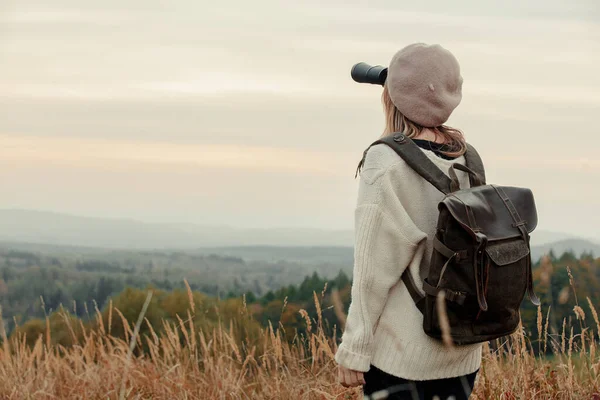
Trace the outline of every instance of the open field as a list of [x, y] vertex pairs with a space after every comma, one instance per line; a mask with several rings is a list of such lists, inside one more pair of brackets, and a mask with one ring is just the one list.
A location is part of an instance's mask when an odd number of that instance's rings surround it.
[[[300, 310], [307, 326], [304, 334], [298, 335], [290, 342], [285, 339], [283, 330], [271, 327], [251, 330], [245, 328], [244, 320], [252, 318], [245, 307], [239, 310], [240, 318], [221, 323], [211, 329], [198, 331], [192, 321], [196, 310], [193, 293], [188, 291], [190, 302], [186, 314], [175, 323], [164, 321], [160, 337], [151, 327], [148, 335], [139, 336], [137, 331], [149, 321], [143, 318], [151, 298], [150, 291], [135, 325], [129, 323], [117, 308], [109, 308], [107, 316], [97, 312], [95, 329], [72, 325], [72, 319], [64, 311], [64, 318], [76, 343], [68, 348], [52, 344], [52, 333], [49, 327], [29, 345], [22, 334], [7, 339], [5, 332], [0, 353], [0, 399], [123, 399], [362, 399], [361, 389], [346, 389], [336, 383], [336, 367], [334, 359], [337, 344], [334, 336], [325, 333], [320, 304], [323, 296], [314, 295], [317, 312], [313, 317]], [[492, 351], [486, 344], [484, 359], [472, 398], [477, 399], [600, 399], [598, 375], [600, 367], [597, 344], [600, 325], [596, 312], [590, 301], [591, 316], [576, 306], [574, 316], [583, 333], [576, 336], [564, 320], [561, 334], [557, 336], [548, 333], [548, 319], [540, 309], [538, 313], [538, 339], [526, 338], [522, 330], [503, 341], [498, 351]], [[117, 321], [125, 327], [125, 339], [114, 336], [110, 333]], [[333, 299], [337, 313], [343, 312], [334, 292]], [[552, 350], [551, 356], [535, 356], [545, 350]]]

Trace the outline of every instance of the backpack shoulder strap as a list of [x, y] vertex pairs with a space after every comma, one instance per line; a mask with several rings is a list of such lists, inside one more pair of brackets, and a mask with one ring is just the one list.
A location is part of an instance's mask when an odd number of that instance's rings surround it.
[[402, 274], [401, 278], [406, 287], [418, 310], [423, 314], [425, 309], [425, 297], [419, 293], [419, 292], [408, 268]]
[[[466, 166], [468, 167], [478, 174], [479, 174], [482, 179], [482, 185], [486, 185], [485, 169], [481, 157], [473, 146], [467, 143], [467, 151], [465, 154]], [[474, 177], [470, 176], [471, 182], [471, 186], [474, 186], [473, 178]]]
[[[416, 172], [440, 191], [445, 194], [449, 193], [451, 182], [450, 178], [430, 160], [412, 140], [402, 133], [396, 133], [375, 141], [369, 148], [378, 144], [385, 144], [391, 148]], [[364, 151], [363, 159], [359, 165], [361, 167], [368, 149]]]

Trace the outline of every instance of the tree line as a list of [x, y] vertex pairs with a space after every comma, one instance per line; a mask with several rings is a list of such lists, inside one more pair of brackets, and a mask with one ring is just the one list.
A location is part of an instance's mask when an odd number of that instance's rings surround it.
[[[281, 330], [289, 341], [307, 331], [306, 315], [314, 317], [320, 313], [324, 328], [331, 333], [341, 334], [342, 321], [335, 309], [334, 290], [340, 308], [346, 313], [351, 299], [351, 278], [342, 268], [333, 277], [325, 277], [316, 272], [304, 276], [300, 283], [283, 285], [260, 293], [240, 286], [235, 290], [235, 278], [229, 290], [213, 293], [200, 283], [185, 279], [164, 281], [130, 272], [131, 267], [120, 264], [104, 264], [98, 261], [74, 263], [72, 269], [56, 265], [62, 261], [48, 267], [4, 265], [0, 270], [0, 300], [2, 304], [4, 323], [10, 335], [26, 334], [27, 341], [31, 343], [51, 331], [50, 342], [65, 346], [72, 345], [85, 329], [109, 330], [112, 335], [126, 339], [129, 327], [134, 325], [149, 291], [153, 293], [146, 315], [146, 322], [141, 328], [141, 334], [161, 334], [166, 324], [184, 322], [205, 330], [223, 323], [236, 327], [238, 336], [257, 335], [261, 329], [270, 326]], [[600, 259], [588, 253], [578, 257], [568, 251], [559, 257], [551, 253], [534, 264], [534, 280], [536, 291], [542, 302], [542, 329], [547, 329], [551, 336], [559, 337], [564, 326], [573, 326], [576, 333], [585, 328], [573, 310], [579, 306], [590, 319], [593, 314], [591, 306], [600, 306]], [[540, 311], [525, 299], [521, 312], [525, 333], [534, 341], [538, 336]], [[19, 307], [30, 312], [27, 318], [19, 318], [5, 311]], [[32, 298], [37, 300], [25, 306], [22, 302]], [[41, 260], [30, 258], [29, 262], [38, 264]], [[212, 261], [221, 260], [212, 256]], [[81, 274], [88, 274], [81, 280]]]

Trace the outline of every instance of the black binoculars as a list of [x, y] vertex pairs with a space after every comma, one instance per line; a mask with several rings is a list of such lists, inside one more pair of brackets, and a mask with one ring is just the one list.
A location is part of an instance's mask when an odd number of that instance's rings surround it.
[[387, 76], [388, 69], [379, 65], [373, 66], [363, 62], [359, 62], [352, 67], [351, 72], [351, 76], [353, 80], [359, 83], [365, 83], [381, 85], [384, 86]]

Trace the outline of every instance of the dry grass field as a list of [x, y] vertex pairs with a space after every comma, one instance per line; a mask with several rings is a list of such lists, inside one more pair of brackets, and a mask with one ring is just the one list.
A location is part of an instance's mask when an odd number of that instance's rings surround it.
[[[153, 332], [141, 338], [137, 331], [147, 320], [143, 319], [144, 307], [136, 324], [131, 326], [125, 321], [127, 336], [125, 340], [112, 336], [110, 324], [122, 314], [111, 308], [107, 324], [98, 313], [96, 328], [70, 327], [72, 333], [84, 331], [71, 348], [50, 345], [52, 333], [49, 328], [32, 345], [27, 345], [24, 336], [7, 338], [4, 332], [0, 357], [0, 399], [305, 399], [361, 399], [362, 395], [360, 388], [346, 389], [336, 383], [335, 340], [325, 333], [320, 315], [319, 299], [315, 294], [318, 313], [313, 318], [301, 310], [309, 332], [297, 337], [290, 344], [279, 330], [268, 327], [252, 340], [239, 334], [240, 328], [224, 322], [211, 331], [197, 331], [190, 322], [194, 306], [175, 324], [165, 322], [160, 337]], [[501, 343], [498, 350], [493, 351], [486, 344], [483, 363], [472, 399], [600, 399], [598, 377], [600, 366], [597, 347], [600, 324], [593, 306], [589, 303], [593, 315], [586, 315], [580, 306], [575, 307], [573, 320], [584, 332], [578, 335], [564, 321], [561, 335], [550, 335], [546, 316], [538, 309], [538, 338], [526, 338], [521, 330]], [[534, 349], [544, 353], [544, 349], [552, 350], [551, 356], [534, 356]], [[65, 321], [71, 321], [66, 314]]]

